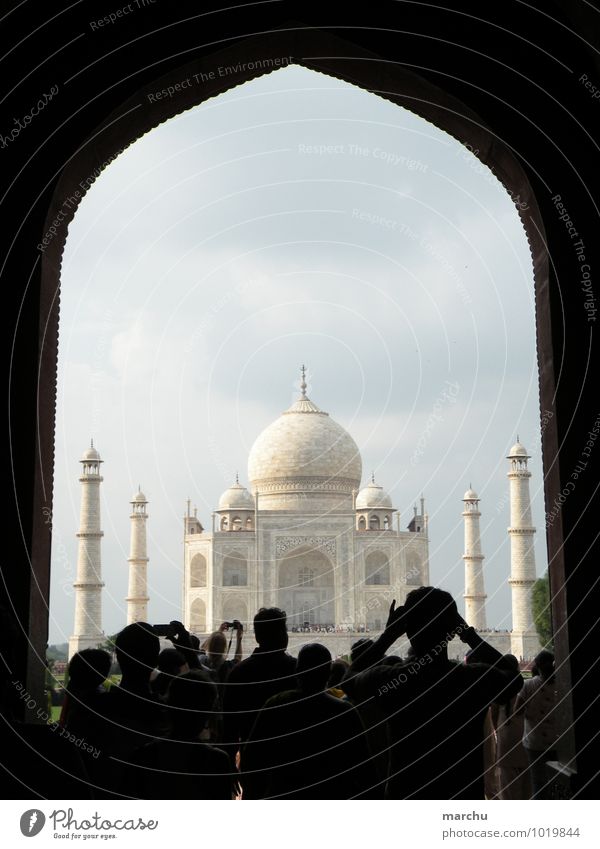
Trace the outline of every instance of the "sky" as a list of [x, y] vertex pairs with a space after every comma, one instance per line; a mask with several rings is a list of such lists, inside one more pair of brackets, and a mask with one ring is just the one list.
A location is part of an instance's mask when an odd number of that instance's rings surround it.
[[88, 190], [69, 229], [62, 269], [50, 624], [50, 643], [64, 643], [72, 632], [80, 499], [79, 460], [92, 437], [104, 461], [102, 490], [103, 630], [112, 635], [126, 623], [130, 499], [140, 485], [148, 499], [149, 619], [157, 623], [181, 618], [184, 510], [188, 496], [207, 530], [220, 495], [236, 477], [247, 486], [247, 457], [254, 440], [298, 395], [301, 364], [307, 366], [308, 396], [351, 433], [362, 453], [364, 485], [372, 473], [389, 493], [405, 527], [422, 492], [429, 517], [430, 581], [451, 591], [463, 610], [464, 566], [463, 494], [472, 485], [479, 494], [489, 626], [510, 628], [507, 452], [518, 436], [529, 450], [538, 575], [546, 570], [538, 376], [535, 340], [533, 270], [526, 236], [512, 201], [492, 172], [449, 135], [408, 111], [342, 81], [292, 65], [235, 88], [160, 125], [116, 158]]

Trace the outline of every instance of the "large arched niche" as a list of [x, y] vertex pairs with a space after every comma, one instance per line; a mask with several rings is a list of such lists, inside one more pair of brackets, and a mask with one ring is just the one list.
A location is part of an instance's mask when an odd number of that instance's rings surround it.
[[[48, 617], [48, 593], [38, 589], [49, 584], [50, 538], [44, 526], [51, 507], [55, 413], [59, 301], [61, 261], [70, 221], [87, 189], [117, 155], [159, 124], [229, 89], [283, 66], [281, 57], [290, 57], [294, 63], [345, 81], [369, 91], [411, 111], [453, 136], [491, 169], [513, 199], [522, 205], [519, 212], [531, 251], [535, 283], [538, 361], [542, 410], [554, 410], [555, 388], [548, 271], [549, 266], [544, 225], [530, 180], [508, 144], [490, 130], [476, 112], [448, 92], [396, 62], [359, 47], [350, 40], [300, 25], [282, 29], [274, 40], [269, 33], [250, 36], [212, 53], [206, 53], [158, 78], [151, 79], [146, 69], [146, 83], [136, 88], [130, 78], [130, 96], [109, 113], [65, 165], [49, 205], [44, 228], [45, 234], [68, 198], [72, 200], [59, 228], [43, 253], [40, 272], [39, 370], [38, 397], [38, 455], [35, 467], [32, 539], [32, 586], [30, 611], [32, 659], [43, 657]], [[554, 586], [560, 588], [554, 616], [558, 654], [567, 657], [566, 604], [560, 589], [564, 583], [562, 525], [558, 521], [548, 530], [549, 558]], [[542, 434], [545, 463], [545, 491], [547, 504], [560, 492], [559, 464], [552, 461], [558, 455], [557, 416], [548, 420]], [[195, 76], [201, 81], [178, 91], [176, 97], [156, 97], [156, 93]], [[223, 66], [238, 66], [236, 75], [222, 77], [213, 70]], [[43, 669], [38, 663], [35, 678], [39, 689], [42, 685]], [[36, 684], [30, 674], [28, 681], [35, 690]], [[461, 89], [469, 92], [469, 83]]]
[[331, 625], [335, 623], [335, 591], [334, 568], [328, 557], [321, 551], [304, 545], [290, 552], [277, 563], [278, 606], [286, 611], [289, 625], [297, 627], [308, 621], [311, 625]]

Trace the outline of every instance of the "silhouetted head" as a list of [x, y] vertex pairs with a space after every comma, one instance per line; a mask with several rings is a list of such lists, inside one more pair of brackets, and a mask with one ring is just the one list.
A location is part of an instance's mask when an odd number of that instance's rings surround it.
[[169, 707], [169, 716], [174, 736], [179, 739], [193, 739], [203, 730], [210, 714], [214, 709], [217, 698], [217, 690], [208, 673], [197, 669], [172, 679], [168, 689], [166, 701]]
[[512, 672], [516, 674], [520, 672], [520, 666], [519, 661], [515, 655], [511, 654], [505, 654], [497, 661], [496, 666], [499, 668], [504, 670], [508, 672]]
[[324, 690], [327, 686], [331, 670], [332, 660], [330, 651], [320, 643], [312, 643], [302, 647], [299, 652], [296, 667], [296, 672], [299, 688], [305, 692], [316, 693]]
[[208, 656], [213, 660], [223, 658], [227, 650], [227, 639], [225, 635], [222, 631], [215, 631], [210, 635], [205, 644], [205, 650]]
[[200, 649], [200, 639], [194, 634], [190, 634], [190, 642], [192, 647], [194, 651], [198, 652]]
[[336, 687], [340, 684], [349, 668], [349, 664], [345, 660], [337, 659], [331, 665], [331, 670], [327, 686], [330, 688]]
[[363, 652], [369, 648], [374, 644], [373, 640], [366, 638], [361, 638], [351, 645], [351, 661], [354, 662]]
[[73, 654], [68, 666], [69, 678], [68, 689], [72, 692], [94, 691], [106, 680], [109, 674], [111, 665], [111, 657], [108, 652], [101, 649], [94, 649], [88, 648]]
[[443, 648], [443, 644], [453, 637], [458, 617], [457, 605], [450, 593], [434, 587], [421, 587], [410, 592], [407, 596], [404, 607], [407, 636], [418, 655], [424, 654], [438, 646]]
[[273, 651], [287, 649], [288, 641], [288, 637], [286, 621], [286, 612], [277, 608], [274, 607], [270, 608], [261, 608], [254, 617], [254, 631], [256, 640], [259, 646], [263, 649]]
[[381, 660], [381, 664], [386, 665], [390, 665], [394, 666], [402, 663], [403, 661], [402, 657], [398, 655], [385, 655]]
[[169, 675], [175, 676], [187, 671], [187, 661], [181, 652], [174, 648], [166, 648], [161, 651], [158, 658], [157, 667], [160, 672]]
[[554, 663], [555, 661], [554, 654], [550, 651], [544, 649], [535, 656], [534, 663], [538, 670], [541, 677], [544, 679], [550, 678], [554, 672]]
[[116, 657], [123, 675], [123, 679], [136, 679], [142, 681], [149, 681], [150, 675], [157, 665], [160, 648], [159, 638], [154, 633], [151, 625], [144, 622], [136, 622], [125, 627], [117, 636], [115, 641]]

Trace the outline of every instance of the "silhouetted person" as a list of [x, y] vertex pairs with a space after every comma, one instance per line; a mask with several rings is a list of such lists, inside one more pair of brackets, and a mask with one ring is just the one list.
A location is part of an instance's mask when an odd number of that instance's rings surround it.
[[341, 698], [345, 698], [345, 694], [340, 685], [348, 670], [349, 665], [344, 659], [337, 659], [336, 661], [332, 662], [330, 675], [327, 684], [327, 688], [331, 695]]
[[178, 649], [172, 648], [161, 650], [157, 662], [158, 674], [155, 678], [151, 680], [151, 689], [153, 693], [162, 699], [166, 694], [168, 688], [173, 678], [179, 675], [189, 672], [189, 667], [186, 658]]
[[532, 790], [532, 798], [548, 798], [548, 776], [546, 770], [546, 762], [557, 759], [556, 743], [558, 735], [556, 717], [557, 694], [554, 673], [554, 655], [551, 651], [543, 650], [535, 657], [535, 666], [538, 671], [537, 675], [525, 681], [523, 688], [516, 699], [515, 712], [524, 716], [524, 729], [523, 742], [529, 761], [529, 768]]
[[[14, 655], [14, 649], [18, 636], [13, 618], [5, 607], [0, 604], [0, 632], [2, 636], [2, 647], [0, 653], [0, 777], [4, 799], [92, 799], [93, 795], [81, 753], [85, 741], [72, 737], [56, 723], [47, 724], [48, 717], [46, 703], [38, 704], [33, 694], [28, 692], [25, 681], [25, 671], [18, 668]], [[17, 718], [24, 706], [28, 721], [24, 722]]]
[[331, 669], [331, 654], [325, 646], [315, 643], [302, 647], [297, 662], [297, 686], [294, 690], [280, 693], [270, 698], [259, 715], [248, 740], [241, 753], [241, 779], [245, 798], [347, 799], [368, 793], [375, 781], [363, 727], [358, 714], [352, 706], [326, 692]]
[[124, 772], [124, 790], [128, 783], [135, 783], [138, 797], [148, 799], [232, 799], [232, 789], [229, 759], [225, 752], [200, 740], [200, 736], [217, 704], [217, 688], [207, 672], [200, 670], [192, 670], [171, 680], [166, 696], [166, 700], [169, 729], [165, 735], [146, 744], [131, 756], [131, 767]]
[[[388, 720], [391, 741], [389, 777], [385, 794], [390, 798], [461, 799], [484, 799], [483, 764], [483, 726], [486, 713], [490, 703], [515, 695], [522, 686], [522, 676], [494, 667], [502, 655], [481, 639], [461, 618], [451, 594], [432, 587], [422, 587], [409, 593], [404, 606], [396, 609], [393, 601], [385, 632], [352, 665], [343, 686], [355, 701], [374, 699]], [[415, 658], [395, 666], [377, 665], [387, 649], [406, 632], [415, 651]], [[447, 644], [456, 634], [469, 645], [478, 661], [467, 665], [448, 660]]]
[[100, 697], [106, 694], [104, 684], [110, 672], [111, 660], [109, 653], [101, 649], [93, 649], [89, 648], [75, 653], [70, 660], [68, 667], [68, 684], [59, 722], [74, 731], [77, 724], [85, 721], [85, 716], [90, 708], [94, 713], [97, 709], [97, 702]]
[[258, 646], [248, 658], [242, 661], [232, 669], [224, 688], [224, 717], [225, 739], [229, 746], [228, 750], [233, 761], [240, 744], [247, 740], [257, 716], [267, 699], [279, 692], [295, 687], [296, 660], [287, 653], [288, 637], [285, 612], [277, 608], [261, 608], [254, 618], [254, 632]]
[[[519, 694], [491, 706], [492, 723], [496, 732], [496, 769], [498, 798], [504, 800], [522, 800], [530, 798], [531, 790], [528, 759], [523, 744], [524, 717], [522, 712], [515, 712], [515, 706]], [[505, 654], [497, 665], [505, 667], [516, 673], [519, 669], [519, 662], [513, 654]]]
[[217, 631], [213, 632], [207, 639], [203, 646], [205, 652], [203, 663], [211, 672], [213, 680], [219, 685], [224, 683], [228, 678], [231, 671], [242, 659], [243, 628], [241, 621], [234, 620], [232, 631], [236, 638], [233, 658], [227, 657], [231, 643], [227, 638], [226, 633], [230, 628], [229, 623], [224, 622]]
[[[121, 771], [129, 761], [132, 753], [151, 739], [164, 733], [166, 726], [164, 709], [150, 687], [150, 678], [157, 665], [160, 647], [159, 638], [148, 623], [138, 622], [126, 626], [117, 636], [115, 642], [116, 658], [122, 673], [120, 685], [111, 687], [103, 702], [102, 735], [102, 755], [98, 760], [95, 775], [98, 784], [109, 792], [119, 794], [122, 786]], [[126, 794], [135, 797], [135, 786], [129, 786]]]
[[85, 749], [82, 749], [82, 755], [87, 771], [94, 773], [95, 765], [89, 758], [96, 760], [103, 745], [103, 738], [98, 716], [103, 715], [107, 694], [104, 684], [109, 675], [112, 662], [110, 654], [102, 649], [85, 649], [74, 654], [69, 663], [68, 670], [68, 684], [59, 722], [71, 734], [78, 738], [84, 738], [87, 744]]

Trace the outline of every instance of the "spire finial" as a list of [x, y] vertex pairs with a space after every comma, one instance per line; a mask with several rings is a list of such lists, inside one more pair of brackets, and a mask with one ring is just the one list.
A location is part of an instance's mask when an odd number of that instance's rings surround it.
[[519, 439], [519, 434], [517, 434], [517, 442], [518, 444], [520, 440]]
[[235, 477], [235, 481], [236, 485], [239, 485], [239, 475], [237, 471], [236, 472]]
[[93, 450], [94, 445], [93, 444], [93, 438], [91, 438], [90, 442], [90, 446]]
[[306, 369], [303, 363], [301, 367], [301, 383], [300, 385], [302, 397], [306, 397], [306, 392], [307, 386], [305, 378], [306, 376]]
[[374, 471], [372, 471], [371, 476], [371, 481], [374, 485], [375, 481], [375, 478]]

